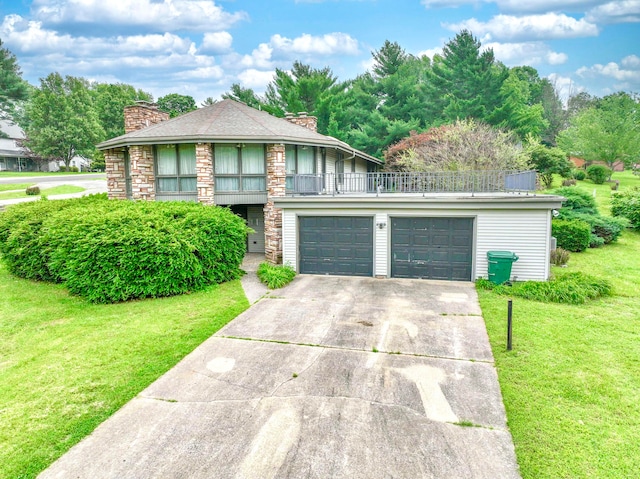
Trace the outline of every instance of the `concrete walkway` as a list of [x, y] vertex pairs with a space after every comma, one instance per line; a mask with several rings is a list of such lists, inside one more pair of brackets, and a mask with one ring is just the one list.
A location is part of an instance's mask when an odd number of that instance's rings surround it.
[[474, 286], [470, 283], [317, 276], [299, 276], [288, 286], [264, 296], [119, 411], [39, 476], [44, 479], [59, 478], [365, 478], [512, 479], [520, 478], [491, 353]]

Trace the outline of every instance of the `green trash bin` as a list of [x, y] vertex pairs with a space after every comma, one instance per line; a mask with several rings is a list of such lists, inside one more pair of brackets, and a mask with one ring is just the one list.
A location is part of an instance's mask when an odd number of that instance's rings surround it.
[[512, 264], [520, 258], [512, 252], [508, 251], [487, 251], [488, 265], [488, 276], [490, 281], [496, 284], [501, 284], [510, 280], [511, 274]]

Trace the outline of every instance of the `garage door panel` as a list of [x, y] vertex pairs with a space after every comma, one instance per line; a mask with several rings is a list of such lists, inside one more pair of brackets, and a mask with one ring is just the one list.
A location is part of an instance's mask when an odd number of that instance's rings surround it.
[[[312, 274], [347, 275], [373, 276], [373, 217], [341, 216], [307, 217], [300, 216], [299, 221], [299, 233], [300, 273]], [[315, 249], [309, 246], [316, 244]]]
[[411, 218], [399, 217], [391, 220], [391, 229], [391, 276], [398, 277], [455, 280], [471, 280], [471, 274], [473, 255], [473, 218], [417, 217]]

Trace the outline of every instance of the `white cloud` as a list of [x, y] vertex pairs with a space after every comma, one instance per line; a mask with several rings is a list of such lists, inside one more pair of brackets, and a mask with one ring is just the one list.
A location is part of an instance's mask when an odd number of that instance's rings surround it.
[[635, 55], [630, 55], [622, 59], [621, 64], [625, 67], [632, 69], [635, 69], [640, 70], [640, 57], [639, 57]]
[[594, 36], [598, 36], [599, 30], [595, 24], [588, 22], [584, 19], [577, 20], [564, 14], [548, 13], [539, 15], [531, 15], [518, 17], [509, 15], [498, 15], [486, 22], [479, 21], [474, 18], [455, 24], [443, 24], [444, 27], [456, 32], [463, 29], [471, 30], [475, 35], [483, 36], [485, 40], [501, 40], [514, 41], [560, 39]]
[[588, 11], [585, 18], [589, 21], [601, 23], [629, 23], [640, 22], [640, 0], [627, 0], [623, 1], [612, 1], [596, 7]]
[[171, 77], [177, 80], [196, 80], [215, 79], [219, 79], [223, 77], [224, 73], [223, 69], [217, 65], [212, 66], [200, 67], [193, 69], [180, 71]]
[[244, 55], [241, 61], [241, 65], [245, 67], [252, 67], [263, 68], [268, 69], [273, 67], [273, 63], [271, 59], [273, 53], [273, 49], [270, 45], [265, 43], [261, 43], [258, 48], [254, 49], [250, 55]]
[[496, 5], [500, 11], [511, 12], [524, 12], [529, 13], [534, 12], [557, 11], [582, 12], [595, 5], [602, 2], [598, 0], [529, 0], [527, 1], [517, 0], [423, 0], [420, 2], [427, 8], [456, 8], [465, 5], [473, 5], [477, 8], [483, 3], [487, 4], [491, 3]]
[[439, 55], [441, 56], [443, 51], [442, 47], [435, 47], [437, 48], [428, 49], [418, 52], [417, 55], [419, 57], [426, 56], [430, 58], [431, 59], [433, 59], [434, 55]]
[[247, 69], [242, 72], [237, 76], [240, 81], [241, 85], [246, 88], [250, 88], [254, 89], [263, 90], [266, 88], [267, 84], [273, 80], [275, 73], [274, 71], [262, 71], [254, 69]]
[[570, 97], [575, 95], [583, 91], [586, 91], [584, 87], [577, 84], [575, 82], [572, 78], [554, 73], [551, 74], [546, 77], [552, 84], [565, 105]]
[[302, 54], [329, 55], [341, 54], [354, 55], [359, 53], [358, 42], [348, 34], [337, 32], [321, 35], [319, 36], [313, 36], [309, 34], [303, 34], [297, 38], [291, 39], [282, 36], [278, 34], [272, 36], [270, 42], [274, 49], [285, 53]]
[[538, 65], [542, 64], [555, 65], [563, 64], [568, 60], [568, 56], [564, 53], [553, 51], [548, 45], [542, 42], [504, 43], [494, 43], [489, 43], [483, 44], [483, 48], [492, 48], [496, 58], [509, 66], [524, 65]]
[[112, 1], [98, 0], [33, 0], [32, 11], [35, 18], [47, 25], [72, 25], [76, 24], [98, 25], [103, 29], [109, 25], [136, 27], [145, 27], [154, 31], [172, 31], [181, 30], [212, 31], [223, 30], [242, 20], [249, 19], [245, 12], [227, 13], [212, 0], [122, 0]]
[[578, 69], [576, 73], [582, 77], [588, 78], [589, 77], [595, 77], [599, 76], [612, 78], [618, 81], [628, 81], [637, 80], [640, 73], [640, 71], [622, 68], [615, 62], [610, 62], [605, 65], [600, 64], [596, 64], [590, 67], [582, 67]]
[[204, 34], [203, 40], [200, 49], [201, 52], [212, 53], [222, 53], [230, 50], [233, 40], [232, 35], [225, 31], [220, 32], [208, 32]]

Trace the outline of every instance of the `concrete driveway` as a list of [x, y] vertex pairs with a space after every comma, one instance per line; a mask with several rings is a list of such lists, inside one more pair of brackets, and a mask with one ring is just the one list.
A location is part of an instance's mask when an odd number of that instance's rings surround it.
[[287, 287], [265, 296], [139, 395], [43, 473], [40, 478], [383, 478], [493, 479], [520, 478], [486, 332], [473, 284], [467, 283], [316, 276], [299, 276]]

